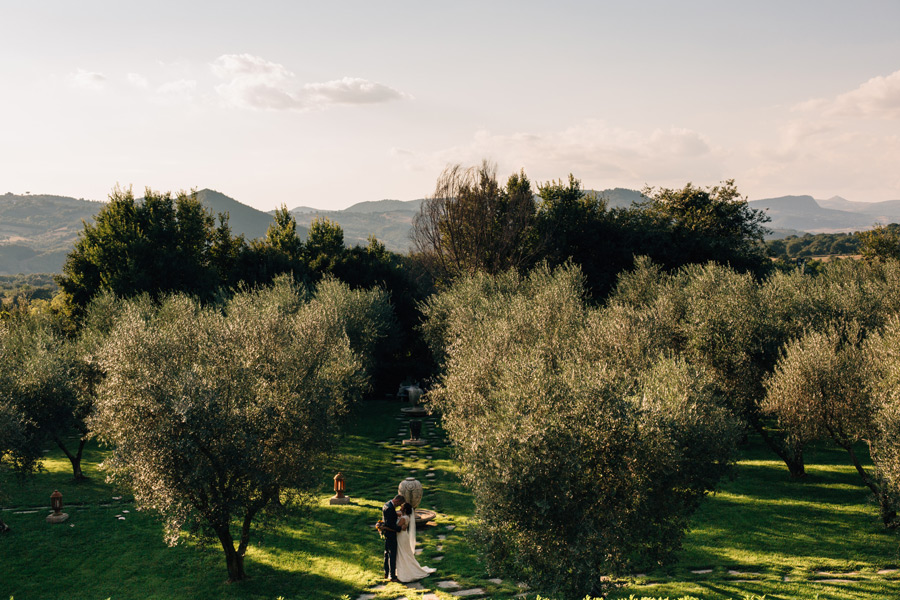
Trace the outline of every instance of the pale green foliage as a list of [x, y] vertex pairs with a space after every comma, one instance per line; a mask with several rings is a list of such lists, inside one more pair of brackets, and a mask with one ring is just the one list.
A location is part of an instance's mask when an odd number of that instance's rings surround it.
[[689, 514], [726, 468], [737, 431], [727, 410], [717, 405], [709, 376], [680, 359], [644, 351], [660, 346], [653, 333], [636, 337], [636, 352], [628, 335], [643, 325], [622, 307], [600, 312], [585, 305], [580, 271], [569, 268], [556, 270], [538, 269], [525, 279], [509, 272], [494, 278], [483, 275], [461, 281], [428, 303], [426, 333], [431, 343], [444, 347], [444, 376], [430, 395], [458, 452], [465, 482], [474, 493], [479, 524], [475, 537], [493, 568], [507, 571], [572, 598], [600, 588], [600, 576], [666, 558], [678, 546]]
[[[184, 296], [169, 297], [155, 312], [133, 303], [127, 306], [98, 358], [105, 375], [91, 423], [93, 432], [112, 449], [104, 465], [111, 478], [133, 490], [138, 507], [159, 511], [165, 521], [168, 541], [175, 542], [187, 522], [198, 521], [211, 527], [222, 542], [231, 579], [243, 579], [242, 555], [246, 549], [251, 521], [284, 487], [305, 491], [317, 483], [317, 466], [350, 403], [365, 385], [359, 353], [354, 352], [347, 334], [347, 314], [334, 306], [380, 304], [385, 298], [374, 294], [361, 298], [334, 283], [323, 285], [324, 300], [311, 302], [290, 280], [280, 279], [272, 288], [238, 293], [221, 310], [205, 307]], [[359, 333], [360, 344], [366, 345], [376, 330]], [[240, 534], [232, 537], [231, 526], [240, 523]], [[233, 539], [241, 540], [235, 550]]]
[[874, 423], [869, 432], [872, 459], [888, 493], [894, 498], [900, 499], [900, 316], [894, 316], [881, 334], [871, 337], [867, 345], [869, 366], [869, 383], [872, 394], [872, 402], [874, 413]]
[[872, 418], [872, 409], [866, 384], [865, 358], [857, 343], [858, 329], [854, 328], [849, 334], [834, 327], [824, 332], [812, 331], [788, 344], [772, 375], [766, 382], [767, 396], [761, 408], [776, 415], [781, 426], [802, 442], [830, 438], [844, 446], [850, 446], [868, 435]]
[[351, 347], [361, 361], [363, 370], [367, 376], [371, 376], [376, 360], [377, 349], [385, 342], [385, 337], [396, 328], [396, 321], [389, 299], [389, 294], [381, 288], [361, 289], [352, 290], [347, 284], [328, 276], [317, 285], [316, 292], [311, 304], [329, 315], [335, 322], [342, 323], [343, 329], [348, 338]]

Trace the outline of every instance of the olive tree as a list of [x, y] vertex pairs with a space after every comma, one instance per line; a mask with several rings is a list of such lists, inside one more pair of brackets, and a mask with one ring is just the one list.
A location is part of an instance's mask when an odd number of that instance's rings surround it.
[[[625, 348], [631, 340], [618, 334], [641, 325], [620, 321], [618, 313], [606, 315], [586, 306], [581, 274], [575, 267], [551, 271], [541, 267], [525, 279], [511, 272], [495, 277], [483, 275], [459, 281], [425, 306], [427, 339], [441, 347], [443, 374], [427, 400], [439, 411], [460, 459], [464, 482], [474, 492], [477, 522], [474, 537], [492, 569], [506, 572], [574, 599], [600, 592], [602, 577], [667, 559], [678, 548], [690, 514], [727, 468], [737, 430], [727, 408], [720, 406], [707, 372], [660, 352], [652, 334], [641, 337], [637, 353]], [[623, 369], [619, 366], [642, 354], [647, 368]]]
[[[93, 433], [112, 450], [104, 465], [112, 480], [133, 490], [138, 507], [157, 511], [165, 521], [168, 542], [176, 543], [185, 524], [198, 523], [213, 530], [224, 551], [230, 581], [245, 579], [244, 559], [254, 518], [271, 504], [282, 487], [304, 492], [317, 486], [317, 466], [329, 447], [328, 441], [364, 384], [362, 364], [345, 331], [346, 315], [311, 301], [288, 280], [282, 279], [271, 288], [237, 293], [221, 310], [205, 307], [182, 295], [171, 296], [155, 312], [127, 307], [98, 358], [104, 375], [91, 425]], [[384, 298], [371, 297], [373, 304]]]
[[874, 451], [877, 432], [875, 421], [876, 408], [869, 389], [868, 358], [859, 341], [860, 329], [852, 324], [848, 326], [834, 325], [825, 331], [812, 331], [788, 344], [772, 375], [766, 382], [767, 396], [762, 407], [776, 416], [781, 426], [792, 436], [802, 441], [825, 439], [832, 441], [845, 450], [864, 483], [872, 492], [879, 504], [883, 523], [890, 528], [899, 526], [896, 496], [879, 481], [879, 476], [866, 470], [856, 452], [855, 445], [865, 441]]
[[[86, 480], [81, 467], [82, 454], [87, 438], [86, 417], [91, 409], [91, 399], [79, 391], [79, 366], [75, 342], [62, 334], [52, 315], [38, 311], [18, 313], [0, 325], [0, 391], [25, 419], [35, 439], [56, 444], [70, 460], [75, 482]], [[73, 432], [78, 440], [74, 446], [66, 441]]]
[[[866, 353], [868, 385], [871, 395], [871, 409], [873, 413], [873, 421], [868, 432], [870, 443], [870, 454], [877, 471], [875, 480], [881, 485], [882, 495], [893, 502], [892, 508], [900, 507], [900, 392], [900, 316], [894, 315], [882, 331], [870, 337], [866, 344]], [[900, 520], [895, 519], [893, 523], [897, 525]]]

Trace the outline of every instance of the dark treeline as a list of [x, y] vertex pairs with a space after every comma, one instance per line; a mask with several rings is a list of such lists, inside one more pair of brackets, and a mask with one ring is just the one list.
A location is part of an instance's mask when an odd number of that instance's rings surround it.
[[838, 233], [830, 234], [825, 233], [821, 234], [806, 234], [802, 236], [792, 235], [782, 239], [766, 241], [766, 245], [769, 253], [774, 258], [786, 260], [793, 260], [800, 258], [856, 255], [860, 253], [860, 239], [856, 233]]
[[86, 225], [57, 280], [63, 296], [54, 303], [54, 310], [67, 312], [75, 323], [93, 298], [104, 291], [126, 298], [146, 293], [157, 299], [179, 291], [205, 302], [220, 302], [239, 289], [267, 285], [280, 275], [289, 274], [299, 283], [310, 285], [332, 276], [357, 289], [380, 287], [389, 292], [397, 322], [395, 332], [383, 346], [374, 386], [385, 391], [404, 378], [424, 379], [434, 370], [430, 354], [417, 330], [422, 318], [417, 306], [434, 291], [460, 276], [477, 272], [498, 273], [511, 268], [524, 273], [542, 262], [552, 267], [568, 263], [578, 264], [586, 278], [587, 290], [594, 301], [601, 301], [611, 290], [619, 273], [633, 267], [634, 256], [643, 255], [667, 269], [712, 260], [761, 277], [771, 266], [762, 242], [766, 215], [749, 207], [731, 180], [706, 189], [688, 184], [682, 189], [646, 189], [646, 202], [629, 208], [609, 208], [603, 198], [585, 192], [576, 178], [533, 185], [523, 171], [500, 183], [494, 166], [486, 162], [474, 168], [451, 166], [439, 177], [434, 194], [424, 202], [413, 229], [414, 251], [407, 255], [391, 252], [373, 237], [366, 246], [346, 247], [340, 225], [323, 218], [312, 223], [306, 241], [300, 240], [295, 220], [285, 207], [278, 210], [264, 238], [249, 240], [230, 231], [227, 214], [211, 215], [192, 193], [168, 194], [147, 189], [143, 199], [136, 199], [131, 190], [115, 189], [93, 222]]

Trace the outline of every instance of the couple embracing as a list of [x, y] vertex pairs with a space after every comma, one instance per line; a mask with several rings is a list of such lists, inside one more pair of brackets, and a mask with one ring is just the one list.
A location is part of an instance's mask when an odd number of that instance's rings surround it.
[[[385, 544], [384, 557], [384, 570], [385, 578], [397, 582], [412, 582], [423, 578], [434, 572], [435, 568], [421, 567], [415, 557], [415, 536], [416, 530], [415, 515], [412, 505], [406, 501], [403, 495], [397, 495], [391, 500], [385, 503], [382, 510], [382, 525], [380, 529], [384, 537]], [[399, 506], [400, 514], [396, 511]]]

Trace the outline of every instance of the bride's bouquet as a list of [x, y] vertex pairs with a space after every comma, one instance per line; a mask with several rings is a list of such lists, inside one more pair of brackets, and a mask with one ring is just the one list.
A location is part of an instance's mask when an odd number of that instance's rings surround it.
[[376, 524], [375, 528], [378, 532], [380, 537], [384, 540], [384, 523], [383, 519], [379, 519]]

